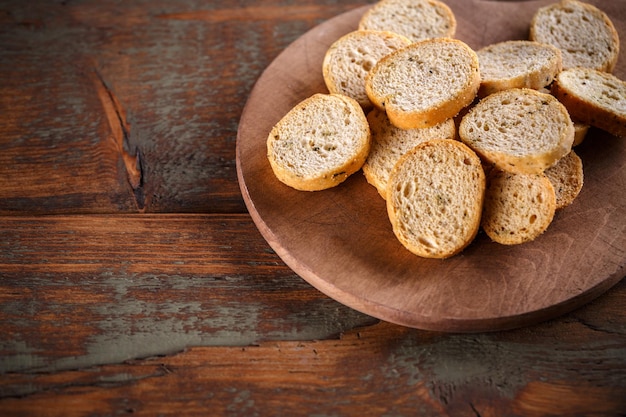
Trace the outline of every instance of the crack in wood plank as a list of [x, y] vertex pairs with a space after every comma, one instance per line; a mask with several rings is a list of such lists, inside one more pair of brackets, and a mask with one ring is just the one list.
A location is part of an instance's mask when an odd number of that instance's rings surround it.
[[591, 322], [580, 317], [576, 317], [576, 321], [587, 328], [593, 331], [606, 334], [611, 335], [623, 336], [625, 334], [623, 332], [615, 331], [610, 330], [602, 327], [599, 325], [591, 323]]
[[106, 116], [111, 132], [111, 139], [115, 144], [116, 148], [122, 159], [126, 172], [128, 181], [133, 191], [137, 208], [142, 213], [145, 209], [145, 194], [143, 189], [144, 183], [144, 166], [143, 157], [139, 147], [135, 146], [134, 153], [129, 153], [131, 131], [126, 112], [121, 103], [98, 70], [94, 69], [94, 72], [97, 78], [94, 83], [96, 90]]
[[471, 409], [475, 415], [477, 417], [481, 417], [481, 415], [479, 411], [476, 408], [472, 402], [469, 403]]
[[[7, 373], [6, 378], [19, 377], [26, 375], [33, 380], [54, 380], [56, 375], [68, 379], [67, 382], [54, 383], [49, 385], [23, 384], [18, 391], [10, 392], [4, 389], [0, 389], [0, 401], [10, 399], [23, 400], [35, 395], [54, 393], [76, 389], [112, 389], [126, 387], [140, 382], [147, 379], [168, 376], [175, 372], [164, 363], [157, 366], [137, 366], [131, 367], [130, 363], [121, 365], [109, 364], [93, 367], [88, 367], [62, 372], [41, 372], [24, 374], [16, 373]], [[171, 356], [177, 355], [183, 352], [175, 352]], [[145, 370], [149, 371], [145, 373], [138, 373]], [[131, 373], [131, 371], [137, 372], [137, 374]]]

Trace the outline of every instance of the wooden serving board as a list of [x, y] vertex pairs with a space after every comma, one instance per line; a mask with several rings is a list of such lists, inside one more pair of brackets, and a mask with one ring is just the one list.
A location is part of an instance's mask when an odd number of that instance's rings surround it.
[[[383, 320], [421, 329], [455, 332], [472, 332], [508, 329], [542, 321], [575, 309], [600, 295], [624, 277], [626, 260], [626, 139], [613, 137], [597, 129], [591, 129], [586, 140], [576, 150], [584, 162], [585, 186], [574, 204], [557, 213], [549, 229], [535, 241], [518, 246], [505, 246], [494, 243], [483, 233], [461, 254], [446, 260], [423, 259], [412, 254], [402, 247], [392, 232], [383, 200], [359, 171], [338, 187], [320, 192], [300, 192], [285, 186], [274, 177], [266, 157], [266, 139], [273, 125], [297, 103], [317, 92], [327, 92], [321, 73], [322, 58], [329, 45], [342, 35], [356, 29], [358, 20], [368, 7], [362, 7], [338, 16], [309, 31], [280, 54], [258, 80], [241, 117], [237, 141], [237, 168], [241, 190], [251, 216], [268, 243], [295, 272], [323, 293], [355, 309]], [[552, 1], [507, 2], [450, 0], [448, 4], [457, 17], [457, 37], [476, 49], [493, 42], [527, 38], [528, 24], [537, 8]], [[620, 0], [593, 1], [611, 17], [622, 39], [626, 39], [626, 13]], [[626, 79], [626, 56], [623, 48], [614, 74]]]

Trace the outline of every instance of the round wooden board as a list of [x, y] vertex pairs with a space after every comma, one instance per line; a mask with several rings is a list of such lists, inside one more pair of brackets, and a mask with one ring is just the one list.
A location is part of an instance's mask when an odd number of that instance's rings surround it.
[[[392, 232], [383, 200], [359, 171], [338, 187], [320, 192], [300, 192], [283, 185], [274, 176], [266, 157], [266, 139], [271, 129], [295, 104], [317, 92], [327, 92], [321, 74], [321, 63], [328, 46], [342, 35], [356, 29], [358, 21], [368, 6], [338, 16], [314, 28], [288, 47], [264, 72], [253, 89], [240, 121], [237, 142], [237, 167], [240, 186], [250, 214], [263, 236], [285, 263], [310, 284], [334, 299], [364, 313], [397, 324], [434, 331], [472, 332], [508, 329], [539, 322], [573, 310], [603, 293], [623, 277], [626, 258], [626, 140], [613, 137], [597, 129], [591, 129], [585, 142], [577, 148], [585, 167], [585, 186], [574, 204], [557, 213], [549, 229], [533, 242], [515, 246], [505, 246], [494, 243], [483, 233], [461, 254], [446, 260], [424, 259], [413, 255], [403, 248]], [[448, 4], [457, 16], [457, 37], [476, 49], [487, 44], [508, 39], [525, 39], [531, 17], [537, 8], [552, 1], [507, 2], [450, 0]], [[611, 17], [622, 39], [626, 39], [626, 14], [619, 1], [593, 1]], [[626, 74], [626, 58], [623, 47], [615, 74], [624, 80]]]

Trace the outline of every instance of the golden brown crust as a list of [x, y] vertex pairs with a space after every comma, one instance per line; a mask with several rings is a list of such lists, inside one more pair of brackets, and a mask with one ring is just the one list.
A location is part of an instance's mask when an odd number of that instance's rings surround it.
[[478, 232], [485, 188], [485, 177], [480, 160], [473, 151], [460, 142], [453, 140], [431, 140], [418, 145], [402, 156], [392, 171], [387, 189], [387, 211], [394, 233], [403, 246], [416, 255], [429, 258], [448, 258], [460, 252], [472, 242]]
[[611, 105], [610, 101], [601, 102], [598, 98], [603, 96], [610, 97], [615, 97], [614, 103], [624, 102], [626, 98], [626, 83], [612, 75], [604, 72], [588, 69], [577, 68], [564, 71], [558, 75], [552, 87], [552, 94], [565, 106], [572, 117], [580, 122], [597, 127], [619, 137], [626, 137], [626, 112], [621, 108], [621, 112], [618, 104]]
[[486, 191], [481, 223], [482, 228], [493, 241], [506, 245], [514, 245], [529, 242], [537, 238], [548, 228], [552, 221], [556, 210], [556, 196], [550, 180], [543, 174], [517, 174], [501, 171], [493, 171], [489, 177]]
[[572, 147], [573, 146], [575, 147], [581, 144], [584, 140], [588, 132], [590, 125], [576, 120], [573, 120], [575, 132], [575, 136]]
[[484, 97], [495, 92], [513, 88], [528, 88], [539, 90], [551, 84], [555, 77], [562, 69], [562, 55], [559, 49], [551, 45], [531, 41], [517, 40], [511, 40], [489, 45], [477, 51], [481, 67], [481, 84], [478, 95]]
[[365, 91], [365, 78], [370, 69], [382, 58], [390, 53], [412, 43], [409, 39], [401, 35], [387, 31], [360, 30], [351, 32], [341, 37], [331, 45], [325, 54], [322, 66], [322, 73], [326, 86], [331, 94], [344, 94], [356, 100], [363, 108], [370, 109], [372, 105]]
[[[618, 60], [620, 43], [618, 33], [608, 16], [598, 8], [590, 4], [575, 0], [562, 0], [559, 2], [540, 8], [531, 20], [529, 38], [535, 41], [551, 44], [561, 49], [563, 56], [563, 68], [585, 67], [603, 71], [612, 72]], [[574, 21], [573, 16], [577, 16], [581, 18]], [[585, 49], [581, 49], [581, 45], [585, 45]]]
[[443, 2], [436, 0], [380, 0], [364, 14], [360, 20], [358, 30], [387, 30], [395, 32], [407, 37], [413, 42], [436, 37], [454, 37], [457, 25], [455, 16], [451, 9]]
[[[434, 126], [454, 117], [465, 107], [472, 103], [477, 94], [480, 83], [479, 61], [475, 51], [461, 41], [448, 38], [437, 38], [414, 43], [381, 59], [369, 73], [366, 80], [366, 92], [373, 104], [380, 109], [385, 110], [391, 122], [396, 126], [403, 129], [422, 128]], [[433, 76], [437, 71], [440, 76]]]
[[563, 158], [555, 165], [546, 170], [545, 174], [551, 182], [554, 188], [556, 196], [556, 210], [564, 208], [573, 203], [583, 187], [584, 177], [582, 159], [573, 151]]
[[401, 129], [392, 125], [384, 112], [375, 108], [367, 116], [370, 126], [372, 138], [372, 145], [367, 159], [362, 169], [368, 183], [374, 186], [382, 197], [386, 199], [387, 185], [391, 171], [401, 156], [417, 145], [428, 140], [439, 139], [455, 139], [456, 133], [456, 127], [453, 118], [431, 128], [417, 129]]
[[462, 141], [469, 146], [482, 157], [485, 163], [491, 164], [501, 170], [516, 173], [526, 174], [541, 173], [571, 151], [574, 135], [574, 126], [565, 107], [552, 96], [530, 89], [511, 89], [492, 94], [485, 98], [470, 110], [461, 121], [459, 128], [459, 135]]
[[275, 176], [283, 183], [298, 190], [307, 191], [317, 191], [337, 186], [362, 167], [369, 152], [371, 138], [368, 122], [358, 102], [346, 96], [331, 94], [316, 94], [295, 105], [273, 128], [267, 138], [267, 156]]

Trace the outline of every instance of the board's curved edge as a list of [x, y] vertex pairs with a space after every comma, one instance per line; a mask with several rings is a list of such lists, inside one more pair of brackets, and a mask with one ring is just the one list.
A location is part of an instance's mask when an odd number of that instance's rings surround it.
[[[257, 227], [270, 246], [285, 263], [311, 285], [323, 293], [334, 299], [341, 299], [342, 303], [356, 310], [380, 319], [398, 324], [425, 330], [453, 332], [478, 332], [506, 330], [528, 325], [551, 319], [571, 311], [593, 300], [621, 281], [624, 274], [623, 265], [611, 276], [594, 287], [562, 302], [545, 308], [513, 316], [482, 319], [461, 320], [457, 319], [442, 319], [431, 321], [424, 317], [416, 317], [406, 312], [359, 297], [347, 292], [316, 275], [310, 268], [306, 268], [281, 245], [280, 240], [267, 225], [255, 208], [254, 203], [247, 188], [241, 160], [240, 137], [241, 132], [238, 128], [237, 139], [236, 160], [237, 176], [244, 201]], [[334, 20], [342, 18], [341, 14], [312, 29], [303, 35], [304, 37], [311, 32], [322, 30], [324, 25], [332, 25]], [[281, 56], [290, 52], [290, 48], [297, 48], [300, 37], [284, 50], [272, 63], [276, 62]], [[253, 89], [263, 82], [264, 78], [273, 68], [270, 64], [259, 78]], [[239, 126], [241, 127], [246, 118], [250, 101], [244, 107]], [[365, 6], [346, 13], [362, 13], [371, 6]]]

